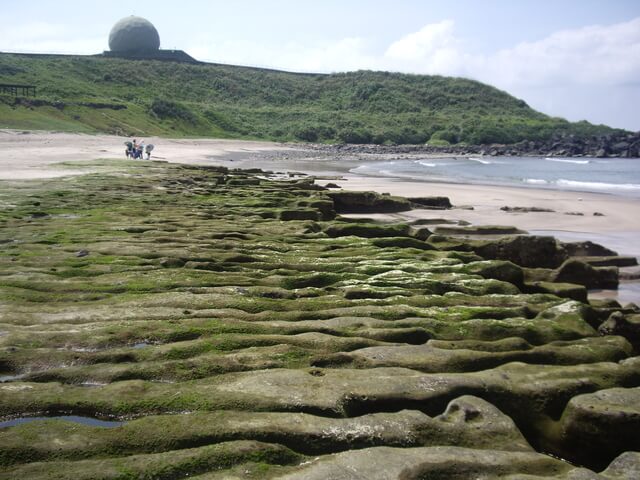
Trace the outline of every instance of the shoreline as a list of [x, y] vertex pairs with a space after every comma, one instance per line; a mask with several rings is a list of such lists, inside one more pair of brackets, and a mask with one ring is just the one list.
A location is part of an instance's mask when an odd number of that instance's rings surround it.
[[[143, 140], [156, 145], [152, 159], [181, 163], [222, 165], [231, 168], [261, 168], [267, 170], [300, 172], [313, 176], [338, 178], [330, 180], [317, 179], [319, 184], [336, 183], [345, 189], [360, 191], [368, 190], [407, 197], [422, 196], [448, 196], [455, 207], [468, 206], [449, 210], [414, 210], [393, 215], [397, 219], [441, 218], [449, 220], [469, 222], [474, 225], [513, 225], [532, 234], [544, 234], [556, 236], [561, 240], [579, 236], [612, 248], [620, 254], [640, 257], [640, 247], [636, 240], [640, 235], [640, 200], [619, 195], [526, 187], [485, 185], [469, 183], [446, 183], [390, 177], [359, 175], [349, 171], [364, 160], [387, 160], [389, 155], [350, 155], [339, 156], [302, 145], [284, 144], [271, 142], [221, 139], [168, 139], [152, 137]], [[123, 159], [125, 137], [32, 131], [0, 130], [0, 180], [48, 178], [88, 173], [89, 169], [60, 167], [58, 163], [109, 158]], [[555, 212], [514, 213], [502, 211], [504, 206], [549, 209]]]
[[[448, 210], [414, 210], [400, 214], [410, 220], [421, 218], [442, 218], [448, 220], [469, 222], [473, 225], [501, 225], [514, 226], [533, 234], [546, 234], [565, 238], [591, 236], [615, 239], [617, 244], [626, 249], [619, 254], [640, 257], [640, 246], [634, 240], [640, 236], [640, 202], [631, 198], [606, 194], [575, 192], [571, 191], [470, 184], [460, 184], [396, 180], [392, 178], [347, 175], [340, 185], [346, 189], [360, 191], [368, 190], [407, 197], [428, 196], [448, 196], [455, 208]], [[533, 207], [553, 210], [553, 212], [508, 212], [500, 209], [504, 207]], [[317, 182], [324, 185], [329, 182]]]

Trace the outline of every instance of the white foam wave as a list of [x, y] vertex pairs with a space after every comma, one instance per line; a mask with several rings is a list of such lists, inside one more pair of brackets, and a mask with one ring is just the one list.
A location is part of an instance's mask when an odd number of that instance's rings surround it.
[[576, 188], [590, 189], [599, 190], [640, 190], [640, 184], [618, 184], [598, 182], [586, 182], [569, 180], [563, 179], [559, 179], [556, 183], [560, 186]]
[[426, 167], [437, 167], [437, 164], [433, 163], [426, 162], [422, 161], [416, 161], [416, 163]]
[[473, 157], [469, 157], [468, 160], [478, 162], [485, 165], [492, 164], [493, 162], [486, 160], [478, 158]]
[[549, 182], [545, 180], [541, 179], [530, 179], [527, 178], [523, 179], [524, 183], [531, 184], [538, 184], [536, 185], [544, 184], [548, 184]]
[[563, 159], [546, 157], [545, 160], [554, 162], [565, 163], [580, 164], [582, 165], [591, 163], [591, 161], [589, 160], [579, 160]]

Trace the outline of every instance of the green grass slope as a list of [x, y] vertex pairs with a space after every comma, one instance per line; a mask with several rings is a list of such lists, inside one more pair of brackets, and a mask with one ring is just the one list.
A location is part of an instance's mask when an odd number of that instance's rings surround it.
[[265, 139], [295, 141], [363, 143], [513, 143], [525, 140], [547, 140], [557, 132], [585, 136], [611, 133], [612, 129], [583, 122], [570, 123], [562, 119], [549, 117], [532, 109], [523, 101], [495, 88], [475, 81], [459, 78], [365, 71], [335, 74], [303, 74], [215, 64], [191, 64], [80, 56], [0, 54], [0, 84], [35, 84], [39, 92], [36, 98], [16, 98], [0, 94], [0, 128], [47, 129], [84, 132], [103, 132], [130, 135], [192, 136]]

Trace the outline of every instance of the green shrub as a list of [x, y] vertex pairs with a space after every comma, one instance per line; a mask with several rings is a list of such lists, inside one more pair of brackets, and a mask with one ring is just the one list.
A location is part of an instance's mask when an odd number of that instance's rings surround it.
[[437, 131], [432, 135], [430, 139], [430, 143], [435, 144], [434, 141], [444, 141], [450, 144], [455, 144], [460, 141], [459, 134], [451, 128], [446, 130], [441, 130]]
[[192, 124], [197, 123], [197, 116], [185, 106], [177, 102], [157, 98], [153, 100], [150, 109], [151, 112], [161, 119], [169, 119], [182, 120]]

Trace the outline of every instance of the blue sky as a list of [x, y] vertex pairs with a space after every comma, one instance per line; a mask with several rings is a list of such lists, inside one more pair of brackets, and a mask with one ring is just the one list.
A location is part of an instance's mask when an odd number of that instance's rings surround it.
[[97, 53], [107, 48], [107, 38], [112, 25], [121, 18], [133, 14], [148, 18], [159, 30], [162, 48], [181, 48], [201, 60], [234, 64], [253, 65], [297, 71], [335, 72], [362, 69], [373, 69], [469, 77], [494, 85], [528, 102], [532, 107], [554, 116], [640, 130], [640, 9], [640, 0], [530, 0], [368, 1], [238, 0], [234, 2], [186, 0], [175, 2], [117, 0], [95, 3], [81, 1], [3, 0], [0, 21], [0, 51], [74, 53]]

